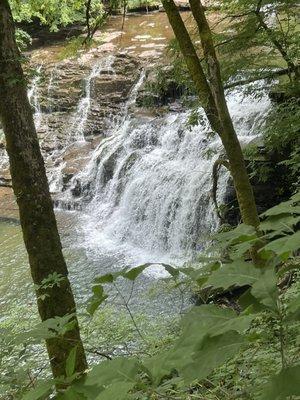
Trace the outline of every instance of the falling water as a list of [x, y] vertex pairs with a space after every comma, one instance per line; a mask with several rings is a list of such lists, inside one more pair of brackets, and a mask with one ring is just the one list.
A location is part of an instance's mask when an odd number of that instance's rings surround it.
[[[211, 179], [213, 163], [222, 151], [222, 146], [218, 138], [212, 135], [209, 125], [203, 114], [198, 125], [192, 127], [188, 124], [189, 112], [171, 112], [159, 117], [151, 117], [132, 112], [134, 107], [138, 91], [146, 76], [143, 72], [132, 90], [129, 98], [117, 120], [111, 120], [110, 135], [103, 140], [91, 155], [91, 159], [86, 168], [73, 178], [73, 184], [81, 183], [84, 208], [82, 227], [85, 237], [85, 244], [92, 254], [101, 255], [110, 254], [120, 259], [122, 263], [133, 264], [144, 262], [175, 262], [180, 263], [192, 257], [196, 251], [204, 248], [208, 241], [210, 234], [219, 226], [211, 196], [212, 183]], [[254, 139], [260, 133], [263, 117], [270, 106], [267, 94], [258, 99], [248, 93], [245, 97], [241, 91], [236, 90], [227, 95], [228, 103], [240, 141], [246, 143]], [[84, 133], [91, 108], [93, 80], [103, 73], [114, 75], [113, 63], [115, 57], [109, 56], [94, 66], [85, 81], [85, 95], [79, 102], [72, 126], [75, 130], [75, 135], [70, 134], [70, 143], [84, 141]], [[41, 66], [33, 81], [29, 93], [29, 97], [34, 108], [36, 122], [40, 124], [39, 85]], [[50, 173], [52, 191], [58, 192], [62, 188], [61, 180], [64, 163], [60, 162]], [[226, 188], [227, 175], [225, 171], [220, 178], [218, 195], [220, 203]], [[49, 79], [48, 92], [52, 90], [55, 76], [54, 72]], [[64, 194], [70, 200], [71, 190]]]
[[114, 56], [111, 55], [105, 58], [104, 58], [92, 68], [91, 72], [85, 80], [85, 91], [84, 89], [85, 96], [81, 100], [78, 105], [75, 115], [74, 121], [71, 129], [71, 133], [77, 141], [85, 141], [84, 133], [91, 105], [91, 95], [92, 85], [93, 79], [101, 75], [102, 72], [113, 75], [114, 73], [113, 64], [114, 60]]
[[[41, 79], [41, 75], [42, 65], [40, 65], [37, 69], [34, 77], [31, 82], [30, 87], [27, 94], [30, 104], [34, 110], [34, 119], [37, 130], [40, 127], [42, 119], [42, 115], [39, 98], [39, 84]], [[9, 161], [8, 156], [4, 148], [0, 149], [0, 171], [4, 171], [9, 169]], [[4, 138], [4, 134], [0, 127], [0, 144]]]
[[[209, 124], [203, 114], [198, 125], [192, 127], [188, 124], [189, 112], [171, 112], [159, 117], [148, 117], [133, 111], [138, 91], [144, 80], [144, 71], [132, 90], [129, 98], [117, 120], [112, 119], [110, 133], [91, 154], [91, 159], [86, 168], [73, 178], [74, 185], [80, 182], [84, 209], [82, 227], [85, 237], [85, 244], [92, 254], [101, 255], [110, 254], [120, 259], [122, 263], [131, 264], [143, 262], [182, 262], [192, 257], [196, 251], [204, 248], [210, 235], [219, 225], [211, 198], [212, 183], [211, 179], [213, 163], [222, 151], [222, 147], [218, 137], [212, 136]], [[261, 124], [270, 105], [267, 94], [258, 99], [249, 94], [245, 96], [240, 90], [233, 90], [227, 97], [228, 103], [240, 141], [246, 143], [254, 139], [261, 131]], [[74, 136], [70, 130], [70, 143], [84, 141], [84, 135], [93, 99], [93, 80], [103, 74], [114, 75], [114, 56], [108, 56], [95, 65], [85, 81], [85, 95], [79, 102], [73, 122]], [[39, 100], [39, 85], [42, 67], [40, 66], [30, 88], [28, 95], [35, 110], [35, 119], [38, 127], [41, 123], [41, 110]], [[62, 161], [50, 171], [50, 185], [53, 192], [61, 191], [62, 186], [62, 171], [65, 165]], [[227, 175], [225, 171], [220, 178], [218, 195], [220, 203], [226, 188]], [[55, 79], [55, 70], [49, 78], [48, 95], [52, 91]], [[72, 189], [63, 194], [69, 201], [72, 194]], [[57, 151], [52, 157], [60, 157], [65, 148]]]
[[53, 108], [53, 100], [52, 96], [55, 88], [56, 86], [56, 79], [58, 75], [58, 69], [56, 65], [51, 71], [48, 85], [47, 90], [47, 96], [49, 104], [48, 105], [48, 113], [51, 113]]
[[[211, 131], [204, 114], [198, 126], [190, 127], [188, 123], [188, 112], [170, 113], [162, 117], [150, 118], [131, 115], [130, 111], [111, 136], [104, 140], [95, 151], [87, 169], [77, 177], [83, 184], [83, 197], [87, 202], [83, 224], [86, 238], [86, 246], [97, 256], [107, 254], [118, 255], [126, 265], [147, 262], [173, 262], [180, 263], [192, 257], [196, 250], [201, 250], [207, 243], [210, 235], [219, 225], [210, 195], [212, 186], [212, 165], [222, 150], [221, 144], [217, 137], [211, 137]], [[250, 95], [244, 96], [238, 91], [233, 91], [227, 98], [231, 114], [241, 142], [246, 143], [259, 135], [263, 116], [269, 108], [268, 96], [264, 96], [259, 100]], [[220, 189], [218, 194], [220, 202], [225, 190], [228, 176], [225, 171], [219, 183]], [[136, 87], [129, 102], [133, 103], [135, 99]]]
[[37, 68], [35, 76], [31, 82], [31, 86], [29, 90], [28, 91], [28, 98], [31, 105], [34, 109], [34, 118], [36, 129], [39, 129], [41, 125], [42, 119], [42, 115], [40, 103], [39, 98], [40, 100], [39, 91], [39, 84], [41, 80], [41, 75], [42, 65], [41, 65]]

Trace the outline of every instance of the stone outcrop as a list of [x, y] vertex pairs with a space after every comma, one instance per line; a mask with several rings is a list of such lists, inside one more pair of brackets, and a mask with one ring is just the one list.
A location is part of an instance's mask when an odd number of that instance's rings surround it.
[[[256, 202], [258, 213], [260, 214], [264, 212], [268, 209], [281, 202], [289, 199], [293, 192], [293, 186], [288, 183], [287, 175], [288, 171], [286, 167], [279, 164], [276, 161], [266, 157], [258, 160], [246, 160], [247, 168], [250, 176]], [[232, 179], [230, 178], [227, 184], [224, 199], [224, 203], [223, 222], [230, 224], [228, 225], [236, 226], [241, 220], [236, 194]], [[266, 171], [268, 171], [264, 179], [262, 179], [258, 176], [253, 176], [253, 171], [258, 168], [262, 168]]]
[[[67, 185], [76, 172], [84, 168], [89, 159], [91, 151], [109, 131], [113, 125], [112, 121], [117, 120], [122, 114], [132, 88], [140, 75], [140, 67], [138, 61], [133, 57], [120, 53], [114, 55], [95, 49], [94, 49], [77, 59], [68, 59], [54, 64], [50, 63], [41, 66], [31, 65], [31, 69], [38, 69], [38, 74], [34, 76], [32, 81], [34, 85], [29, 93], [35, 113], [35, 120], [41, 148], [45, 159], [48, 171], [62, 163], [62, 177], [63, 185]], [[8, 161], [5, 152], [4, 135], [0, 135], [0, 178], [9, 181]], [[109, 57], [111, 62], [104, 61]]]
[[[80, 103], [85, 97], [89, 96], [86, 115], [86, 120], [82, 126], [82, 134], [86, 140], [91, 140], [96, 136], [105, 134], [108, 127], [107, 122], [121, 113], [123, 104], [128, 98], [132, 87], [139, 75], [139, 67], [137, 61], [131, 57], [121, 54], [116, 54], [111, 66], [99, 66], [99, 71], [91, 79], [89, 75], [97, 63], [100, 65], [103, 58], [112, 56], [94, 53], [92, 58], [88, 58], [86, 61], [78, 60], [67, 60], [54, 65], [49, 65], [40, 71], [42, 83], [38, 93], [41, 112], [41, 122], [38, 128], [39, 137], [43, 140], [42, 147], [54, 147], [58, 145], [52, 140], [58, 138], [61, 145], [72, 140], [78, 129], [78, 125], [82, 123], [79, 109]], [[90, 79], [90, 89], [87, 88], [87, 79]]]
[[158, 107], [162, 106], [171, 105], [178, 100], [180, 100], [183, 95], [189, 93], [189, 89], [186, 85], [179, 83], [176, 80], [174, 76], [174, 67], [170, 65], [162, 65], [148, 71], [145, 83], [139, 91], [137, 99], [137, 106], [142, 107]]

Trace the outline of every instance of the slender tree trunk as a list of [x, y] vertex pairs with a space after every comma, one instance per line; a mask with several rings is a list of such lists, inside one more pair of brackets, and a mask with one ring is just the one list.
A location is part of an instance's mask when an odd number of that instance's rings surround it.
[[86, 19], [87, 35], [84, 41], [85, 42], [86, 42], [91, 39], [91, 33], [90, 20], [90, 16], [91, 0], [87, 0], [86, 5]]
[[78, 322], [75, 314], [76, 308], [69, 280], [66, 264], [63, 256], [44, 165], [33, 120], [32, 110], [28, 100], [25, 80], [20, 62], [20, 55], [14, 38], [14, 25], [9, 5], [7, 0], [0, 0], [0, 116], [5, 134], [9, 158], [13, 189], [18, 203], [24, 240], [29, 257], [32, 278], [36, 285], [40, 285], [43, 280], [53, 273], [59, 274], [63, 279], [60, 284], [46, 290], [47, 295], [44, 299], [41, 295], [46, 293], [37, 288], [38, 310], [43, 321], [58, 316], [73, 314], [74, 327], [62, 337], [47, 340], [46, 343], [52, 370], [54, 377], [65, 375], [65, 362], [72, 348], [77, 347], [76, 363], [75, 368], [76, 372], [83, 372], [87, 367], [85, 355], [79, 332]]
[[190, 0], [191, 9], [198, 28], [205, 59], [207, 63], [210, 86], [218, 112], [219, 119], [222, 127], [221, 138], [229, 160], [231, 173], [233, 177], [234, 183], [243, 220], [247, 225], [259, 226], [259, 220], [254, 197], [252, 187], [251, 187], [240, 144], [237, 137], [227, 105], [225, 97], [219, 62], [215, 50], [211, 31], [206, 18], [204, 8], [200, 0]]
[[206, 60], [208, 64], [210, 82], [208, 83], [195, 49], [177, 8], [173, 0], [163, 0], [163, 4], [185, 60], [192, 79], [194, 83], [201, 103], [207, 115], [213, 129], [217, 132], [221, 139], [229, 161], [231, 174], [233, 178], [243, 222], [256, 228], [259, 224], [259, 220], [256, 208], [254, 196], [245, 165], [241, 148], [229, 114], [225, 98], [221, 77], [219, 65], [215, 52], [210, 30], [204, 14], [204, 9], [199, 0], [190, 1], [194, 17], [197, 23]]
[[195, 85], [195, 88], [201, 104], [205, 111], [209, 120], [211, 126], [216, 132], [220, 132], [221, 128], [215, 103], [205, 75], [201, 65], [200, 61], [187, 30], [178, 10], [178, 9], [173, 0], [162, 0], [162, 3], [165, 10], [174, 33], [180, 47], [181, 52], [184, 58], [191, 77]]

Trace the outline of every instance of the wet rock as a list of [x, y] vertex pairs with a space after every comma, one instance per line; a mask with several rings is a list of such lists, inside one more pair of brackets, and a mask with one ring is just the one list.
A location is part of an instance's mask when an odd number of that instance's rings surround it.
[[[64, 165], [61, 172], [62, 173], [63, 191], [67, 189], [73, 177], [85, 168], [88, 163], [90, 159], [90, 155], [93, 149], [100, 143], [101, 139], [99, 138], [91, 142], [79, 142], [72, 145], [65, 149], [65, 151], [62, 155], [62, 159], [61, 161]], [[74, 191], [78, 192], [78, 188]]]
[[[118, 121], [124, 112], [126, 102], [130, 96], [132, 88], [139, 78], [141, 71], [140, 63], [132, 56], [122, 53], [111, 54], [102, 50], [101, 46], [84, 53], [79, 59], [70, 59], [55, 63], [46, 63], [42, 67], [35, 64], [40, 61], [36, 56], [28, 68], [27, 74], [31, 74], [33, 69], [39, 69], [35, 85], [31, 90], [31, 102], [35, 116], [35, 123], [42, 151], [48, 171], [59, 166], [63, 163], [62, 174], [63, 190], [67, 188], [74, 176], [85, 167], [90, 158], [91, 152], [104, 136], [108, 135], [114, 121]], [[5, 149], [5, 141], [0, 128], [0, 179], [7, 181], [10, 177]], [[107, 164], [104, 180], [109, 180], [113, 169], [113, 157]], [[100, 66], [96, 73], [87, 81], [96, 66]], [[82, 189], [78, 184], [75, 190], [77, 196]], [[106, 61], [109, 57], [111, 64]]]
[[173, 66], [164, 66], [157, 69], [151, 69], [147, 75], [145, 83], [139, 91], [137, 99], [137, 105], [141, 107], [147, 107], [171, 105], [177, 100], [181, 98], [185, 94], [188, 92], [188, 88], [184, 85], [180, 84], [174, 79], [173, 74]]
[[[37, 85], [37, 91], [36, 95], [38, 103], [39, 123], [36, 123], [39, 137], [42, 142], [42, 146], [46, 151], [50, 151], [57, 146], [66, 144], [78, 139], [78, 134], [90, 140], [94, 137], [104, 134], [108, 127], [108, 119], [112, 119], [122, 112], [124, 104], [128, 98], [132, 87], [138, 78], [140, 69], [138, 62], [133, 57], [120, 53], [116, 54], [111, 66], [99, 68], [99, 72], [90, 78], [89, 87], [87, 81], [95, 65], [100, 64], [102, 60], [112, 55], [94, 49], [78, 59], [67, 60], [54, 64], [48, 64], [41, 69]], [[78, 132], [80, 124], [82, 132]], [[86, 110], [79, 109], [85, 106]]]
[[[287, 171], [284, 166], [280, 165], [274, 160], [266, 158], [254, 161], [254, 163], [259, 164], [265, 169], [266, 169], [270, 172], [262, 182], [258, 177], [252, 176], [251, 181], [258, 212], [260, 214], [264, 212], [268, 209], [288, 199], [292, 195], [293, 189], [292, 185], [286, 184], [289, 180], [287, 177]], [[241, 217], [236, 196], [236, 194], [232, 179], [229, 179], [226, 189], [224, 199], [223, 210], [224, 222], [234, 226], [241, 222]], [[251, 176], [253, 172], [253, 161], [250, 163], [246, 160], [247, 167], [249, 175]]]
[[104, 184], [105, 184], [110, 180], [112, 179], [115, 169], [115, 166], [118, 158], [119, 152], [119, 150], [118, 150], [114, 152], [103, 162], [103, 166], [102, 179]]

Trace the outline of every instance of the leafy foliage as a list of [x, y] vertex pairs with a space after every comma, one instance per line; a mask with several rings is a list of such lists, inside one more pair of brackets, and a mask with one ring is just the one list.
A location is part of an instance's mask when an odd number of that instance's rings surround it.
[[222, 30], [222, 33], [217, 35], [218, 47], [223, 60], [223, 73], [225, 77], [229, 77], [235, 74], [236, 71], [249, 70], [261, 72], [263, 67], [274, 67], [287, 66], [287, 59], [296, 65], [299, 54], [299, 47], [297, 44], [299, 41], [299, 31], [297, 28], [297, 11], [296, 2], [292, 0], [277, 1], [255, 0], [229, 0], [222, 3], [222, 10], [225, 14], [225, 19], [228, 23], [228, 27]]
[[[281, 274], [282, 263], [293, 258], [300, 245], [297, 234], [294, 230], [298, 223], [300, 197], [299, 192], [288, 201], [272, 208], [262, 215], [263, 244], [262, 238], [249, 227], [242, 225], [232, 231], [218, 235], [216, 239], [223, 248], [227, 244], [227, 261], [219, 263], [203, 258], [204, 266], [198, 271], [193, 267], [176, 269], [169, 266], [163, 265], [173, 279], [177, 280], [182, 276], [189, 277], [198, 287], [213, 286], [226, 288], [243, 287], [249, 288], [240, 298], [240, 312], [212, 304], [192, 308], [181, 320], [181, 334], [171, 347], [151, 357], [140, 359], [119, 357], [96, 366], [82, 378], [72, 377], [72, 362], [75, 351], [70, 353], [68, 365], [70, 380], [66, 389], [60, 391], [58, 399], [138, 399], [142, 393], [163, 394], [167, 397], [171, 389], [179, 386], [181, 391], [193, 387], [196, 392], [202, 391], [201, 382], [222, 370], [222, 366], [261, 340], [264, 332], [259, 334], [252, 332], [256, 320], [270, 321], [278, 334], [270, 339], [277, 341], [279, 346], [274, 351], [280, 354], [281, 362], [264, 378], [259, 387], [250, 389], [251, 397], [258, 400], [285, 399], [299, 395], [299, 385], [297, 378], [300, 370], [296, 360], [288, 360], [285, 345], [288, 341], [287, 333], [294, 325], [299, 333], [299, 294], [294, 296], [285, 308], [278, 285]], [[124, 279], [134, 282], [150, 265], [146, 264], [138, 267], [107, 274], [95, 279], [94, 293], [90, 304], [94, 304], [93, 313], [101, 305], [96, 302], [105, 298], [103, 285], [115, 284], [118, 279]], [[260, 253], [265, 263], [259, 269], [246, 259], [250, 246], [243, 246], [248, 242], [252, 247], [255, 242], [261, 242]], [[26, 395], [25, 400], [41, 398], [40, 387]], [[49, 391], [50, 383], [43, 383], [44, 392], [42, 396]]]
[[60, 2], [53, 0], [42, 1], [40, 0], [24, 0], [26, 1], [11, 0], [10, 3], [14, 17], [17, 22], [25, 21], [29, 22], [36, 18], [43, 24], [49, 25], [49, 26], [52, 31], [56, 31], [61, 26], [65, 26], [75, 21], [83, 21], [83, 15], [85, 2], [82, 0], [64, 0]]

